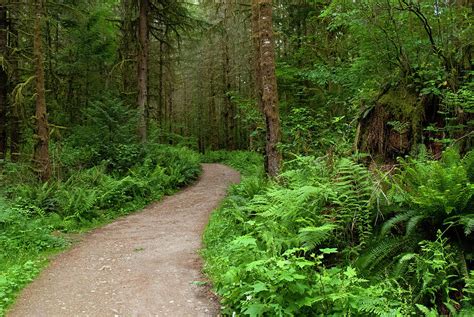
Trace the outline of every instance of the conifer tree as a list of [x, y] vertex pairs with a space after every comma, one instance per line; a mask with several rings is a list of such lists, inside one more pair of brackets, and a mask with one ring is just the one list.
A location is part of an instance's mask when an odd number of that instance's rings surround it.
[[255, 45], [256, 85], [258, 90], [257, 95], [258, 101], [265, 117], [266, 125], [265, 167], [266, 171], [269, 176], [274, 177], [279, 173], [282, 157], [278, 147], [281, 137], [279, 111], [277, 84], [275, 70], [275, 56], [272, 19], [272, 0], [252, 0], [252, 12], [253, 16], [252, 31]]
[[43, 6], [42, 0], [35, 0], [34, 7], [35, 12], [34, 35], [34, 56], [36, 83], [36, 102], [35, 121], [36, 119], [35, 135], [36, 141], [34, 155], [34, 162], [36, 166], [39, 178], [43, 181], [47, 181], [51, 176], [51, 164], [49, 152], [49, 129], [47, 113], [45, 90], [44, 59], [43, 53], [42, 36]]

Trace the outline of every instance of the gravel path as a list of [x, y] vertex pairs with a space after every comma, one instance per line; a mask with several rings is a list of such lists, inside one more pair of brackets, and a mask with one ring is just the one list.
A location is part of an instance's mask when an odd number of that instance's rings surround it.
[[200, 285], [204, 279], [201, 273], [201, 263], [198, 251], [201, 246], [201, 235], [208, 221], [210, 212], [217, 207], [224, 196], [229, 185], [239, 181], [239, 173], [227, 167], [219, 164], [203, 164], [203, 175], [196, 184], [176, 194], [146, 208], [141, 212], [126, 217], [90, 233], [72, 249], [56, 258], [37, 280], [24, 290], [7, 316], [43, 316], [47, 317], [64, 316], [217, 316], [219, 309], [218, 302], [209, 291], [208, 287]]

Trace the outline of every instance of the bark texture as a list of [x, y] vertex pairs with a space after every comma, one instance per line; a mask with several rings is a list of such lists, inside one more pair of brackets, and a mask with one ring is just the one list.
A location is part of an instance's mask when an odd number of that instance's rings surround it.
[[45, 94], [45, 85], [44, 62], [42, 43], [42, 33], [41, 29], [43, 11], [42, 4], [42, 0], [35, 0], [35, 16], [34, 39], [34, 56], [36, 72], [36, 112], [35, 116], [36, 122], [36, 127], [35, 136], [37, 140], [35, 145], [34, 156], [34, 161], [39, 177], [42, 181], [47, 181], [51, 176], [51, 163], [49, 153], [49, 130]]
[[7, 9], [3, 2], [4, 1], [0, 1], [0, 159], [5, 159], [7, 148], [7, 124], [8, 94], [8, 76], [6, 68], [7, 50]]
[[[21, 129], [21, 121], [18, 101], [12, 98], [10, 104], [11, 105], [10, 112], [10, 153], [12, 162], [17, 162], [20, 157], [20, 148], [22, 140]], [[10, 21], [9, 27], [10, 35], [10, 43], [11, 51], [9, 55], [9, 60], [12, 72], [11, 79], [9, 83], [11, 88], [18, 84], [20, 80], [19, 69], [19, 59], [17, 54], [14, 49], [18, 47], [18, 32], [17, 25]]]
[[147, 139], [147, 117], [148, 83], [148, 63], [149, 41], [148, 23], [149, 1], [147, 0], [140, 0], [139, 5], [139, 20], [138, 35], [139, 41], [138, 64], [138, 108], [139, 114], [138, 131], [140, 140], [143, 144]]
[[235, 134], [235, 111], [231, 96], [232, 86], [232, 76], [231, 69], [232, 69], [230, 53], [230, 48], [231, 42], [229, 34], [229, 21], [231, 18], [229, 13], [232, 9], [232, 3], [228, 2], [223, 7], [223, 22], [222, 39], [223, 79], [223, 83], [224, 107], [223, 115], [224, 117], [225, 143], [226, 149], [234, 150], [236, 149]]
[[278, 175], [280, 168], [282, 157], [280, 152], [277, 147], [281, 139], [281, 134], [279, 114], [278, 94], [275, 70], [275, 55], [272, 20], [272, 0], [252, 0], [252, 27], [256, 57], [256, 74], [257, 98], [264, 115], [266, 124], [265, 168], [269, 176], [274, 177]]

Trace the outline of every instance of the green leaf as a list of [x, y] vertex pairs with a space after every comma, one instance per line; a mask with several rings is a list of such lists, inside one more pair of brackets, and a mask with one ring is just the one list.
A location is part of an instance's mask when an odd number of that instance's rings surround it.
[[337, 248], [323, 248], [319, 250], [324, 254], [332, 254], [337, 253]]
[[264, 304], [251, 304], [245, 309], [244, 314], [248, 315], [252, 317], [261, 316], [265, 311], [266, 313], [266, 308]]

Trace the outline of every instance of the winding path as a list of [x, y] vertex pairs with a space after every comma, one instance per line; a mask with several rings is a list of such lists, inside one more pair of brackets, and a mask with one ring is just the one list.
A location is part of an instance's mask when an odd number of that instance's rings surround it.
[[224, 196], [229, 185], [239, 181], [239, 173], [221, 164], [203, 164], [203, 175], [196, 184], [176, 194], [149, 206], [141, 212], [126, 217], [90, 233], [72, 249], [56, 258], [37, 280], [25, 289], [7, 316], [43, 316], [47, 317], [64, 316], [217, 316], [220, 306], [207, 287], [200, 286], [203, 277], [201, 273], [201, 263], [198, 251], [201, 246], [201, 235], [208, 221], [210, 212], [217, 207]]

